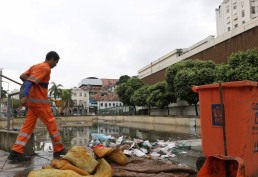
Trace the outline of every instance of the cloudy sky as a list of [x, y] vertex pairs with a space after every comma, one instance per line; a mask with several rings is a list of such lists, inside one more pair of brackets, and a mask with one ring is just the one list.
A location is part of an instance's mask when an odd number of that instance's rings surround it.
[[[20, 82], [19, 75], [34, 64], [44, 61], [46, 53], [52, 50], [58, 52], [61, 58], [56, 68], [52, 69], [51, 82], [64, 85], [64, 88], [70, 88], [78, 85], [81, 80], [87, 77], [92, 77], [116, 79], [123, 75], [133, 76], [138, 74], [138, 70], [149, 64], [164, 55], [177, 48], [187, 48], [210, 35], [216, 35], [216, 25], [215, 10], [221, 4], [222, 0], [108, 0], [0, 0], [0, 68], [3, 68], [3, 74], [11, 78]], [[9, 89], [19, 88], [17, 84], [9, 83]], [[5, 81], [2, 86], [7, 89], [8, 85]]]

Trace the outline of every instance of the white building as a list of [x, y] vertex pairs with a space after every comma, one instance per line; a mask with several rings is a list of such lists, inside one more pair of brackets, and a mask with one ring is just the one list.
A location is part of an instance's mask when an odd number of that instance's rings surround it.
[[115, 89], [115, 85], [118, 80], [119, 79], [99, 79], [95, 77], [89, 77], [80, 81], [78, 85], [78, 87], [84, 90], [88, 90], [89, 98], [88, 113], [92, 113], [102, 109], [116, 107], [123, 106], [122, 102], [120, 102], [118, 97], [114, 90]]
[[216, 17], [217, 35], [220, 35], [228, 31], [231, 31], [238, 27], [255, 18], [258, 17], [258, 0], [223, 0], [222, 4], [216, 10]]
[[72, 111], [74, 112], [72, 113], [78, 114], [76, 113], [81, 114], [82, 114], [82, 110], [78, 110], [76, 107], [80, 106], [87, 110], [88, 110], [89, 104], [89, 91], [79, 88], [75, 87], [73, 88], [71, 88], [73, 104], [73, 109], [77, 109]]

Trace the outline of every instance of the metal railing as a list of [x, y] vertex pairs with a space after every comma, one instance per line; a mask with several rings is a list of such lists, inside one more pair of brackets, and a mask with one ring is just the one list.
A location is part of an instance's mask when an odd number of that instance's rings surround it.
[[[11, 101], [12, 103], [11, 97], [15, 95], [19, 94], [19, 92], [14, 92], [16, 93], [10, 93], [12, 94], [7, 93], [8, 97], [7, 102], [7, 131], [10, 131], [11, 121]], [[19, 85], [23, 85], [22, 84], [5, 76], [0, 73], [0, 79], [1, 77], [0, 82], [3, 82], [2, 81], [2, 77], [6, 79]], [[1, 87], [1, 83], [0, 83], [0, 87]], [[1, 103], [0, 101], [0, 105], [1, 107]]]

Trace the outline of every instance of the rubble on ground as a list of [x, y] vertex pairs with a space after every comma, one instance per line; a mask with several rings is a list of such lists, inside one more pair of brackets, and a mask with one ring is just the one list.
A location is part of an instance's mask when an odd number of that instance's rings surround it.
[[77, 146], [72, 147], [62, 159], [53, 159], [50, 164], [43, 166], [41, 170], [35, 170], [30, 172], [28, 177], [43, 177], [45, 176], [50, 177], [54, 176], [65, 177], [71, 176], [82, 177], [112, 177], [110, 176], [119, 177], [130, 177], [134, 176], [141, 177], [145, 176], [148, 177], [189, 177], [196, 173], [195, 169], [183, 164], [173, 164], [170, 159], [175, 157], [179, 153], [186, 153], [185, 150], [188, 150], [192, 147], [184, 141], [179, 143], [161, 140], [158, 140], [154, 142], [150, 142], [149, 140], [134, 139], [127, 138], [123, 136], [116, 138], [102, 134], [91, 133], [92, 139], [87, 147]]

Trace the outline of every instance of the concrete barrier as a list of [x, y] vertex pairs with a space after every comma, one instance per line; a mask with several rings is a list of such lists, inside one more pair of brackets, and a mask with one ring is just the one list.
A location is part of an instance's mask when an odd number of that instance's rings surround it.
[[[4, 151], [10, 152], [14, 144], [19, 133], [18, 131], [14, 131], [0, 130], [0, 149]], [[27, 143], [25, 147], [25, 149], [24, 153], [27, 155], [33, 155], [35, 151], [34, 152], [33, 146], [34, 148], [34, 134], [32, 134], [29, 141]]]

